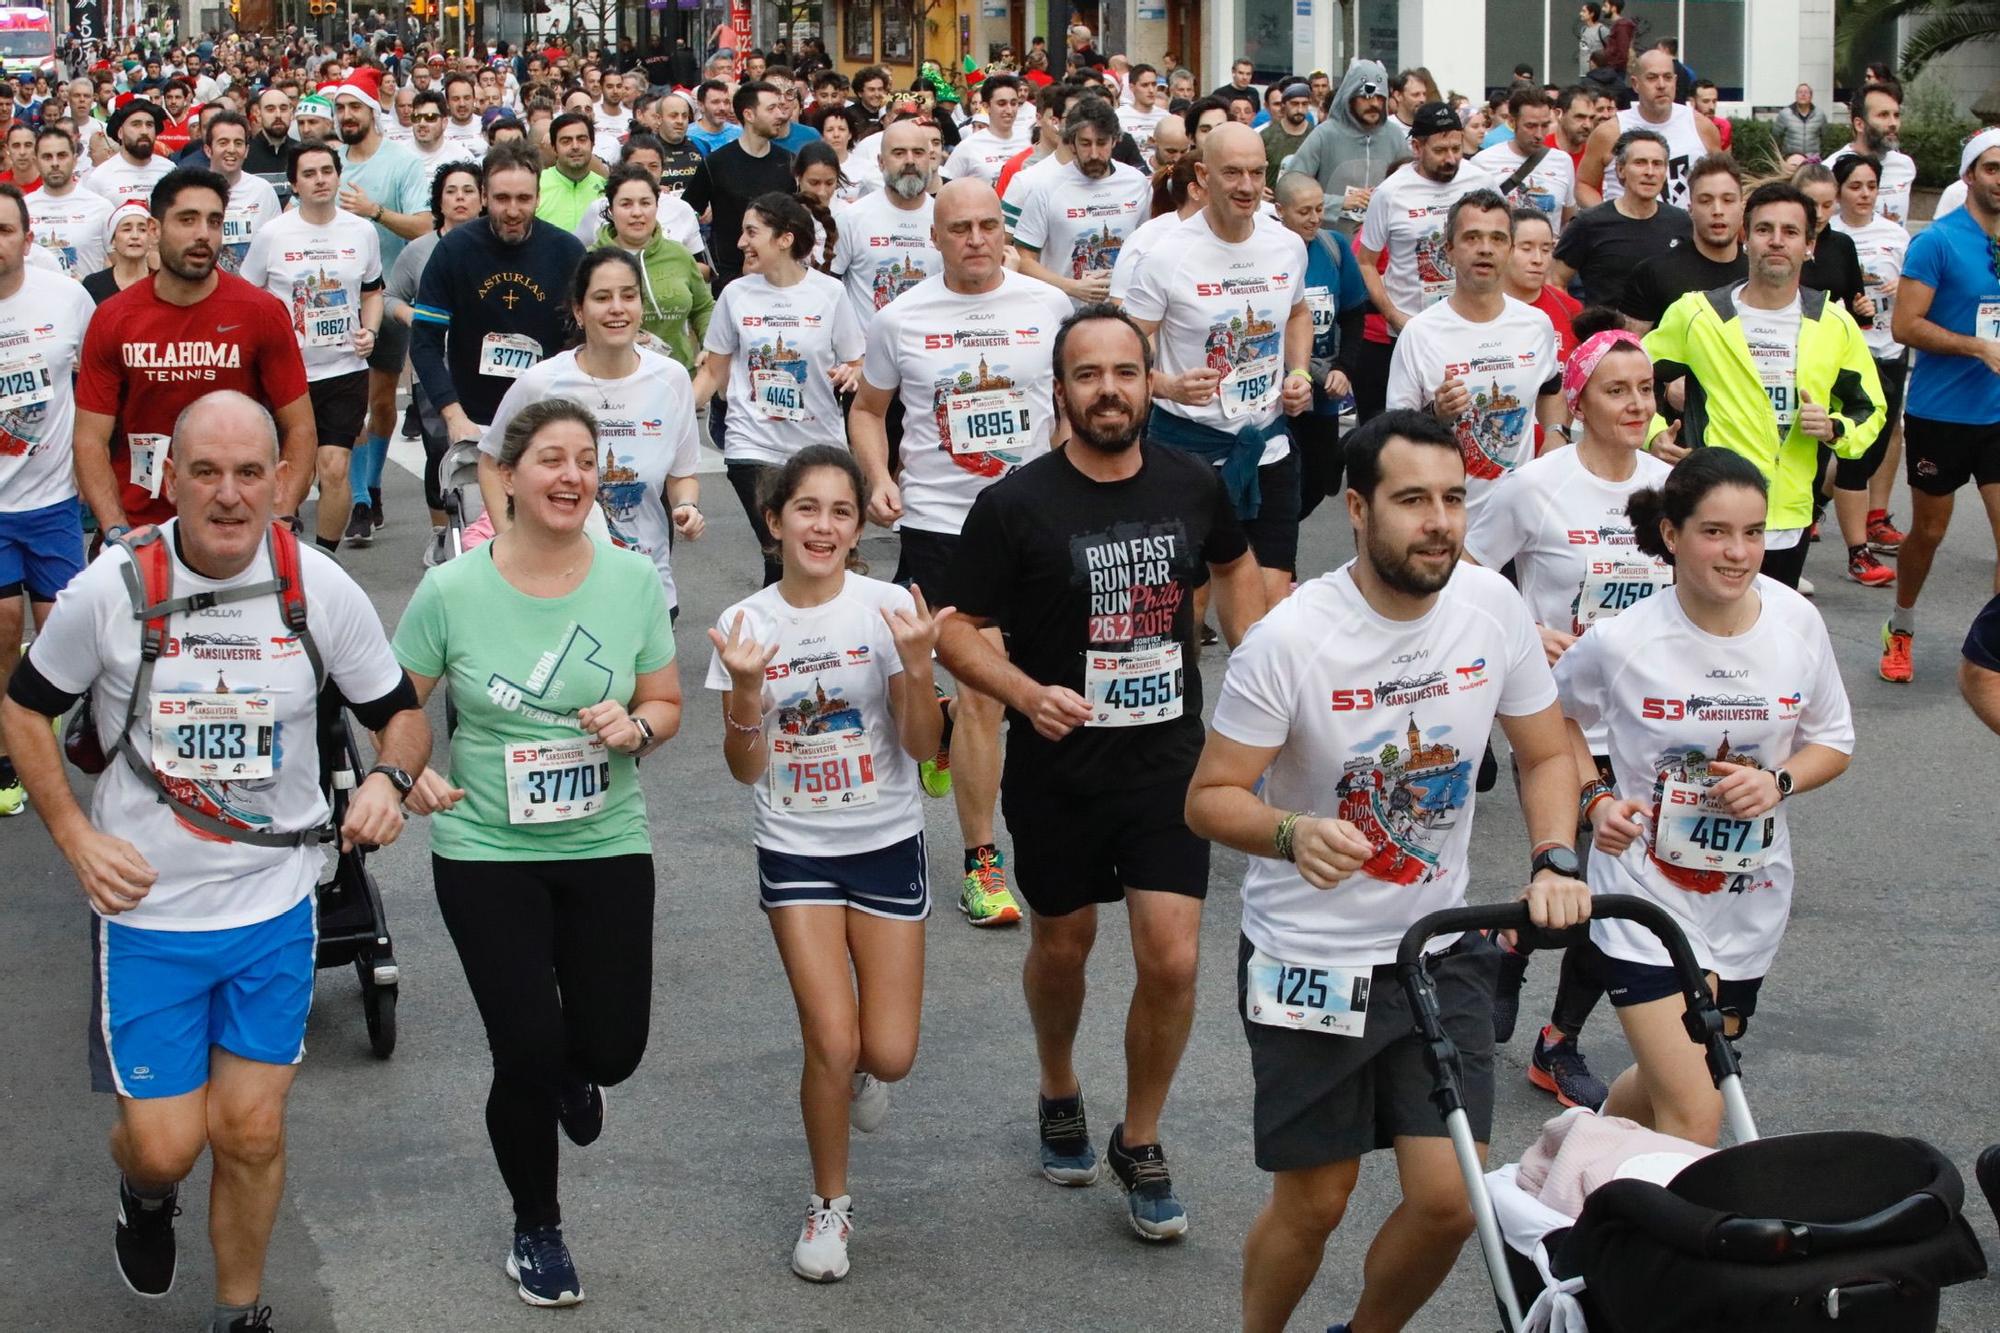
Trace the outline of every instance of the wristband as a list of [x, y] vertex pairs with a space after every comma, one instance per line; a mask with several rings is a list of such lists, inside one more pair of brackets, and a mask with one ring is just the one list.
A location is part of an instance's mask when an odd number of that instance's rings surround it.
[[1310, 369], [1299, 367], [1294, 367], [1287, 372], [1286, 378], [1298, 377], [1305, 378], [1309, 383], [1313, 379]]
[[1595, 793], [1582, 805], [1581, 812], [1583, 821], [1589, 823], [1591, 812], [1600, 801], [1613, 799], [1613, 793], [1607, 790]]
[[1612, 795], [1613, 788], [1601, 778], [1596, 778], [1582, 787], [1579, 798], [1579, 811], [1581, 816], [1587, 820], [1589, 811], [1598, 799]]
[[1288, 862], [1295, 862], [1295, 858], [1293, 842], [1296, 825], [1302, 816], [1297, 812], [1291, 812], [1284, 815], [1274, 833], [1273, 841], [1274, 849], [1279, 857]]
[[755, 735], [761, 733], [763, 729], [763, 724], [761, 720], [753, 725], [746, 725], [739, 723], [725, 710], [724, 716], [725, 724], [731, 732], [744, 735]]

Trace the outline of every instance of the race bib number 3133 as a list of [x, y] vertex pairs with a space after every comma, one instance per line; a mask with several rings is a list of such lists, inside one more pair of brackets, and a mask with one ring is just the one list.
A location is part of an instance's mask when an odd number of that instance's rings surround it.
[[205, 781], [254, 781], [268, 779], [276, 772], [274, 703], [269, 695], [204, 693], [153, 695], [149, 709], [152, 735], [152, 756], [155, 769], [164, 776]]

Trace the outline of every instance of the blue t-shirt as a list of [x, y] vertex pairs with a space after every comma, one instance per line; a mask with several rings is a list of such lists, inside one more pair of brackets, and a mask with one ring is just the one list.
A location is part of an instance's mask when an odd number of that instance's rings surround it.
[[[1347, 239], [1336, 231], [1323, 229], [1315, 240], [1305, 245], [1308, 259], [1302, 293], [1313, 317], [1313, 342], [1311, 356], [1315, 365], [1334, 359], [1339, 349], [1339, 316], [1367, 303], [1370, 299]], [[1323, 374], [1315, 374], [1314, 412], [1321, 415], [1338, 415], [1339, 401], [1324, 393]]]
[[1493, 126], [1486, 132], [1481, 141], [1481, 150], [1488, 148], [1511, 139], [1515, 136], [1515, 131], [1509, 124], [1501, 123]]
[[705, 157], [728, 143], [741, 137], [741, 127], [735, 124], [726, 124], [721, 131], [709, 131], [697, 121], [690, 124], [686, 137]]
[[[384, 140], [366, 161], [357, 165], [346, 160], [346, 147], [342, 146], [342, 183], [355, 185], [386, 210], [402, 213], [428, 213], [430, 205], [432, 181], [422, 162], [412, 150], [401, 144]], [[376, 228], [384, 274], [389, 273], [407, 240], [377, 221]]]
[[[1901, 275], [1932, 288], [1935, 294], [1926, 317], [1950, 333], [2000, 339], [2000, 289], [2000, 277], [1996, 279], [1990, 239], [1968, 209], [1959, 209], [1937, 220], [1911, 242]], [[2000, 419], [2000, 380], [1979, 358], [1916, 351], [1906, 396], [1906, 410], [1909, 415], [1948, 423], [1986, 426]], [[1980, 304], [1993, 302], [1996, 317], [1985, 330], [1977, 327]]]
[[785, 136], [772, 141], [774, 145], [796, 155], [800, 149], [812, 142], [819, 141], [822, 137], [818, 131], [795, 121], [791, 125]]

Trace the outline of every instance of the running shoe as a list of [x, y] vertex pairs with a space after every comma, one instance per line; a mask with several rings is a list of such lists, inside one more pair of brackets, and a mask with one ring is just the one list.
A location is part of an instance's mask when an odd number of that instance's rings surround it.
[[163, 1200], [146, 1201], [133, 1194], [121, 1176], [119, 1188], [119, 1209], [114, 1242], [115, 1255], [122, 1279], [133, 1293], [153, 1300], [166, 1296], [174, 1285], [177, 1267], [177, 1251], [173, 1219], [180, 1214], [177, 1185]]
[[451, 543], [450, 529], [445, 526], [434, 526], [423, 554], [422, 562], [425, 569], [445, 563], [450, 557]]
[[890, 1099], [888, 1086], [871, 1074], [857, 1071], [852, 1080], [850, 1117], [853, 1128], [862, 1133], [874, 1133], [880, 1128], [888, 1112]]
[[401, 434], [406, 438], [414, 440], [421, 438], [422, 432], [421, 419], [414, 401], [411, 401], [406, 407], [401, 429]]
[[1536, 1040], [1527, 1073], [1528, 1082], [1554, 1096], [1565, 1107], [1584, 1107], [1597, 1111], [1608, 1096], [1608, 1087], [1591, 1072], [1573, 1036], [1565, 1036], [1552, 1046], [1545, 1044], [1549, 1029], [1544, 1029], [1542, 1037]]
[[1814, 596], [1816, 591], [1815, 586], [1809, 578], [1800, 576], [1796, 589], [1801, 595], [1810, 598]]
[[275, 1333], [271, 1323], [272, 1307], [265, 1306], [255, 1308], [248, 1312], [239, 1316], [228, 1325], [228, 1333]]
[[1894, 683], [1909, 683], [1913, 681], [1914, 671], [1912, 656], [1913, 633], [1895, 630], [1886, 621], [1882, 631], [1883, 653], [1877, 670], [1882, 680]]
[[565, 1134], [575, 1146], [584, 1147], [594, 1143], [601, 1134], [605, 1122], [606, 1102], [603, 1089], [594, 1083], [586, 1082], [562, 1088], [558, 1094], [557, 1106], [559, 1122]]
[[343, 540], [349, 544], [358, 547], [365, 547], [371, 544], [373, 533], [373, 523], [370, 507], [366, 504], [356, 504], [353, 509], [350, 520], [343, 535]]
[[373, 528], [378, 530], [386, 527], [386, 520], [379, 490], [371, 490], [369, 503], [370, 519]]
[[1896, 573], [1878, 560], [1870, 546], [1864, 544], [1851, 549], [1847, 565], [1848, 577], [1865, 586], [1878, 587], [1893, 585], [1896, 579]]
[[845, 1195], [829, 1200], [810, 1194], [807, 1216], [791, 1258], [792, 1271], [798, 1276], [812, 1282], [829, 1283], [841, 1280], [849, 1272], [848, 1243], [853, 1231], [851, 1196]]
[[1995, 1216], [2000, 1218], [2000, 1144], [1989, 1146], [1981, 1152], [1975, 1166], [1975, 1177]]
[[1163, 1149], [1158, 1144], [1126, 1145], [1122, 1140], [1123, 1123], [1114, 1127], [1107, 1151], [1107, 1158], [1116, 1180], [1126, 1195], [1129, 1219], [1134, 1230], [1143, 1240], [1158, 1241], [1175, 1239], [1187, 1233], [1188, 1223], [1186, 1210], [1174, 1193]]
[[1099, 1159], [1090, 1141], [1081, 1093], [1074, 1097], [1053, 1099], [1038, 1096], [1038, 1119], [1041, 1167], [1045, 1178], [1060, 1185], [1078, 1187], [1093, 1185], [1099, 1176]]
[[933, 684], [943, 723], [935, 757], [920, 762], [920, 781], [925, 794], [934, 799], [941, 799], [951, 793], [952, 779], [950, 768], [950, 746], [954, 728], [950, 707], [951, 697]]
[[1518, 1021], [1520, 997], [1531, 955], [1508, 948], [1502, 953], [1492, 1013], [1495, 1043], [1500, 1044], [1511, 1040]]
[[27, 799], [24, 787], [18, 778], [5, 786], [0, 786], [0, 817], [9, 817], [21, 814], [26, 809]]
[[1895, 556], [1906, 538], [1905, 533], [1894, 526], [1892, 514], [1885, 512], [1868, 518], [1866, 529], [1866, 538], [1871, 549], [1878, 555]]
[[1199, 644], [1204, 647], [1216, 645], [1219, 641], [1219, 636], [1216, 630], [1204, 621], [1199, 628]]
[[517, 1232], [505, 1265], [507, 1275], [518, 1282], [518, 1294], [525, 1303], [540, 1307], [574, 1306], [585, 1298], [582, 1287], [559, 1227], [545, 1226]]
[[1007, 887], [1004, 856], [997, 848], [979, 848], [975, 867], [965, 872], [960, 908], [974, 927], [986, 927], [1018, 923], [1021, 918], [1020, 908]]

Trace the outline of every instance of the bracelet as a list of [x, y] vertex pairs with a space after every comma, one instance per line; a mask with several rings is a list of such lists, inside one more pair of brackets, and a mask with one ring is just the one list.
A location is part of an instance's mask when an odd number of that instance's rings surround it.
[[683, 502], [672, 506], [671, 512], [677, 512], [682, 509], [691, 509], [700, 514], [699, 506], [693, 502]]
[[1282, 817], [1273, 837], [1274, 849], [1278, 857], [1288, 862], [1295, 862], [1293, 839], [1296, 826], [1302, 815], [1297, 812], [1289, 812]]
[[1311, 382], [1313, 378], [1311, 371], [1309, 369], [1300, 367], [1294, 367], [1288, 371], [1287, 378], [1296, 377], [1301, 377]]
[[1613, 799], [1614, 795], [1610, 790], [1596, 792], [1582, 807], [1581, 812], [1583, 821], [1589, 823], [1591, 812], [1600, 801]]
[[1597, 778], [1581, 787], [1579, 799], [1579, 809], [1581, 817], [1587, 819], [1590, 808], [1595, 804], [1596, 800], [1614, 794], [1611, 786], [1601, 778]]
[[725, 709], [724, 718], [725, 724], [731, 732], [744, 735], [755, 735], [761, 733], [763, 729], [763, 724], [761, 719], [755, 725], [747, 725], [737, 722]]

